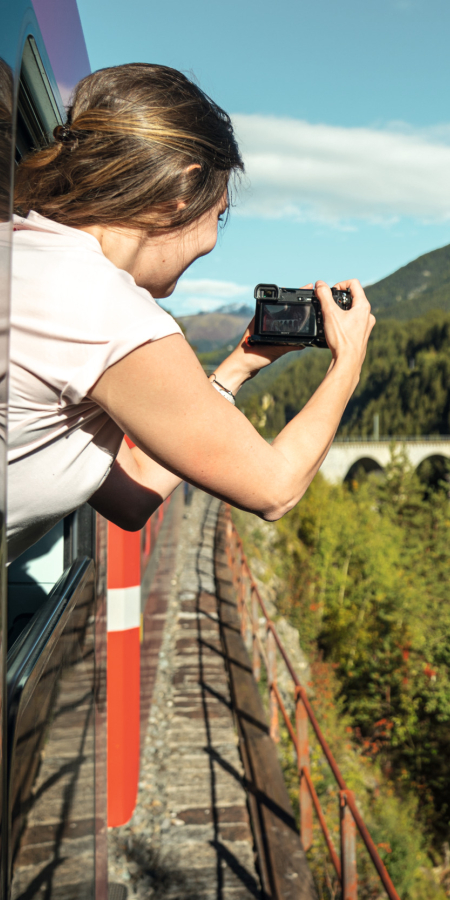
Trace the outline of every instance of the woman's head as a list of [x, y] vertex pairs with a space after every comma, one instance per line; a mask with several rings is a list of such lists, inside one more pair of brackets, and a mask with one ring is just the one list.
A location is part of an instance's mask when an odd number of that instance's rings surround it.
[[189, 225], [218, 204], [227, 190], [230, 174], [244, 169], [229, 116], [180, 72], [167, 67], [147, 64], [129, 64], [98, 71], [79, 82], [68, 116], [67, 128], [57, 128], [55, 144], [33, 153], [19, 165], [16, 182], [16, 206], [22, 213], [32, 209], [63, 224], [79, 227], [98, 225], [140, 228], [149, 236]]

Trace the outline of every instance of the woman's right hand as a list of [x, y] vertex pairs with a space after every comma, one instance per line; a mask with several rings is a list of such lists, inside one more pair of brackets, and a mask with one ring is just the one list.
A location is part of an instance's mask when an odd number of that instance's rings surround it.
[[334, 360], [340, 359], [356, 365], [360, 369], [365, 357], [368, 340], [376, 321], [371, 312], [371, 308], [360, 283], [356, 278], [338, 283], [334, 287], [340, 291], [350, 291], [352, 298], [352, 307], [348, 310], [343, 310], [335, 303], [330, 287], [325, 283], [321, 281], [316, 282], [315, 292], [320, 301], [323, 315], [325, 335]]

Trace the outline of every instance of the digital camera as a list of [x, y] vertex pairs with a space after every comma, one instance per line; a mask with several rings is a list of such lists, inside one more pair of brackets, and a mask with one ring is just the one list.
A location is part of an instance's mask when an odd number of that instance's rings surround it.
[[[284, 288], [271, 284], [258, 284], [255, 288], [254, 295], [256, 303], [254, 334], [248, 338], [248, 344], [296, 345], [313, 346], [323, 348], [328, 347], [325, 337], [321, 305], [313, 290], [307, 289]], [[333, 299], [342, 310], [349, 310], [353, 304], [350, 292], [332, 289]]]

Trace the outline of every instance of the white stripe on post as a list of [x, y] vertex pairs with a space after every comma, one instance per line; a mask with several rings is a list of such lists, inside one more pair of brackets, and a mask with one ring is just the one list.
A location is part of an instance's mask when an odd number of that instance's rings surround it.
[[109, 588], [107, 594], [108, 598], [107, 611], [107, 628], [108, 632], [115, 631], [123, 631], [128, 629], [140, 627], [140, 620], [141, 590], [140, 586], [121, 588]]

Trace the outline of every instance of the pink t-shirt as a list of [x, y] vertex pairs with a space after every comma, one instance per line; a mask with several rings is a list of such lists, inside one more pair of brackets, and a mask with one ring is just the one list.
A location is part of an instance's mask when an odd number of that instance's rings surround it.
[[89, 499], [105, 479], [118, 452], [123, 435], [119, 427], [87, 394], [104, 371], [140, 345], [181, 331], [172, 317], [159, 307], [148, 291], [137, 286], [131, 274], [119, 269], [103, 255], [100, 244], [91, 234], [59, 224], [31, 211], [26, 219], [15, 217], [14, 227], [8, 427], [8, 554], [11, 561], [49, 530], [58, 520]]

